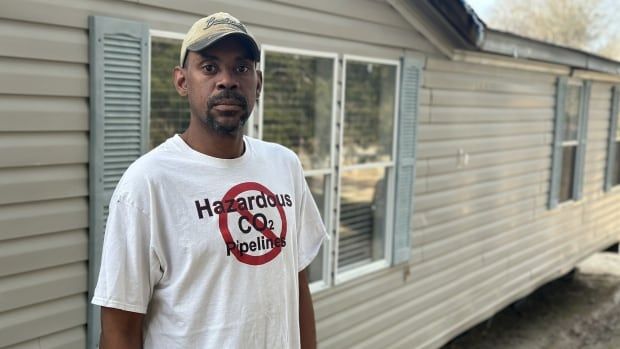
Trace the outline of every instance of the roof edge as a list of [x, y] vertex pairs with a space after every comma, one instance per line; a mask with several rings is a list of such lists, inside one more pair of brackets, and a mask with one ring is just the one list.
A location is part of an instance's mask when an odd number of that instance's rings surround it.
[[463, 0], [423, 0], [430, 4], [436, 11], [442, 15], [465, 40], [480, 51], [498, 54], [516, 58], [528, 59], [566, 65], [575, 68], [602, 72], [616, 75], [620, 75], [620, 61], [605, 57], [585, 51], [526, 37], [511, 33], [489, 28], [477, 15], [473, 9]]

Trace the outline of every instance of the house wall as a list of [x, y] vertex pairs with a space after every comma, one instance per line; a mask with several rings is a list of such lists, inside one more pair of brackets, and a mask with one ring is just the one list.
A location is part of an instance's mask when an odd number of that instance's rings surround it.
[[230, 12], [248, 24], [259, 40], [270, 44], [387, 58], [399, 58], [404, 47], [433, 54], [437, 51], [386, 3], [371, 1], [313, 1], [301, 6], [292, 1], [177, 1], [93, 1], [71, 0], [48, 1], [36, 0], [8, 0], [0, 4], [0, 348], [84, 348], [86, 343], [88, 228], [89, 75], [88, 64], [88, 15], [101, 15], [147, 22], [152, 29], [183, 34], [197, 18], [218, 11]]
[[546, 206], [549, 178], [556, 76], [569, 70], [522, 63], [526, 70], [492, 65], [492, 58], [485, 65], [448, 61], [385, 2], [365, 1], [275, 1], [180, 1], [94, 1], [60, 0], [52, 2], [11, 0], [0, 3], [0, 254], [0, 348], [85, 348], [86, 338], [88, 214], [88, 15], [104, 15], [148, 22], [152, 29], [181, 33], [200, 16], [223, 9], [246, 21], [261, 43], [384, 58], [399, 58], [405, 49], [428, 53], [423, 85], [418, 134], [418, 154], [412, 260], [406, 265], [373, 273], [314, 295], [319, 343], [321, 348], [436, 347], [547, 281], [569, 270], [579, 259], [618, 240], [619, 226], [611, 221], [620, 206], [620, 193], [602, 193], [610, 94], [608, 84], [593, 84], [583, 200], [548, 211]]
[[0, 60], [0, 347], [19, 343], [44, 348], [83, 348], [85, 344], [83, 327], [86, 317], [88, 234], [87, 166], [88, 158], [88, 64], [87, 34], [84, 28], [67, 27], [56, 23], [33, 23], [26, 15], [34, 5], [23, 2], [18, 10], [24, 15], [18, 16], [6, 10], [15, 8], [16, 4], [1, 3], [0, 8]]
[[[488, 56], [485, 65], [428, 58], [424, 74], [423, 95], [418, 133], [418, 151], [414, 223], [412, 231], [413, 259], [406, 270], [392, 269], [317, 296], [318, 330], [322, 348], [373, 348], [384, 347], [407, 348], [436, 348], [544, 283], [569, 271], [577, 261], [619, 240], [620, 230], [615, 212], [620, 209], [620, 192], [603, 193], [603, 184], [611, 95], [611, 84], [594, 82], [591, 96], [583, 200], [564, 204], [553, 210], [547, 208], [550, 173], [556, 77], [569, 72], [565, 67], [518, 63], [523, 69], [509, 68], [510, 60]], [[459, 152], [468, 156], [467, 164]]]

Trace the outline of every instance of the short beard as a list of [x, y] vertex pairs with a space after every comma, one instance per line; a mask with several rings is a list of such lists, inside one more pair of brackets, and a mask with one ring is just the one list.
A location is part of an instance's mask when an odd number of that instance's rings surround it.
[[[248, 103], [244, 96], [234, 91], [226, 90], [219, 94], [211, 97], [207, 102], [207, 109], [206, 118], [204, 121], [206, 125], [218, 134], [225, 135], [236, 135], [241, 130], [242, 130], [249, 117]], [[225, 125], [217, 122], [213, 113], [212, 110], [219, 102], [228, 99], [232, 99], [239, 103], [243, 110], [242, 114], [237, 125]]]

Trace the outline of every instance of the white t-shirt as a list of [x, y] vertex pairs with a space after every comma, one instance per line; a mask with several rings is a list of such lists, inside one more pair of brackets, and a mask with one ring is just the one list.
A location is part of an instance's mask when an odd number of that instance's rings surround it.
[[121, 179], [112, 197], [106, 229], [100, 273], [92, 304], [146, 314], [144, 326], [145, 348], [294, 348], [300, 347], [298, 289], [298, 272], [304, 269], [316, 255], [326, 234], [320, 215], [304, 178], [300, 162], [294, 153], [282, 146], [245, 137], [245, 152], [241, 157], [233, 159], [214, 158], [191, 149], [177, 134], [132, 164]]

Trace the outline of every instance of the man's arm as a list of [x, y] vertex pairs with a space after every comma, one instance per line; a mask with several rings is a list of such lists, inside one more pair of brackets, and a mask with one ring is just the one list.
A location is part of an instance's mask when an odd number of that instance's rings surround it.
[[313, 306], [311, 295], [309, 290], [306, 269], [305, 269], [298, 273], [299, 283], [299, 319], [300, 325], [301, 347], [303, 349], [316, 349], [316, 337], [315, 322]]
[[100, 340], [100, 349], [141, 349], [143, 345], [142, 330], [142, 326], [144, 314], [126, 311], [113, 308], [101, 307], [101, 326], [102, 328]]

